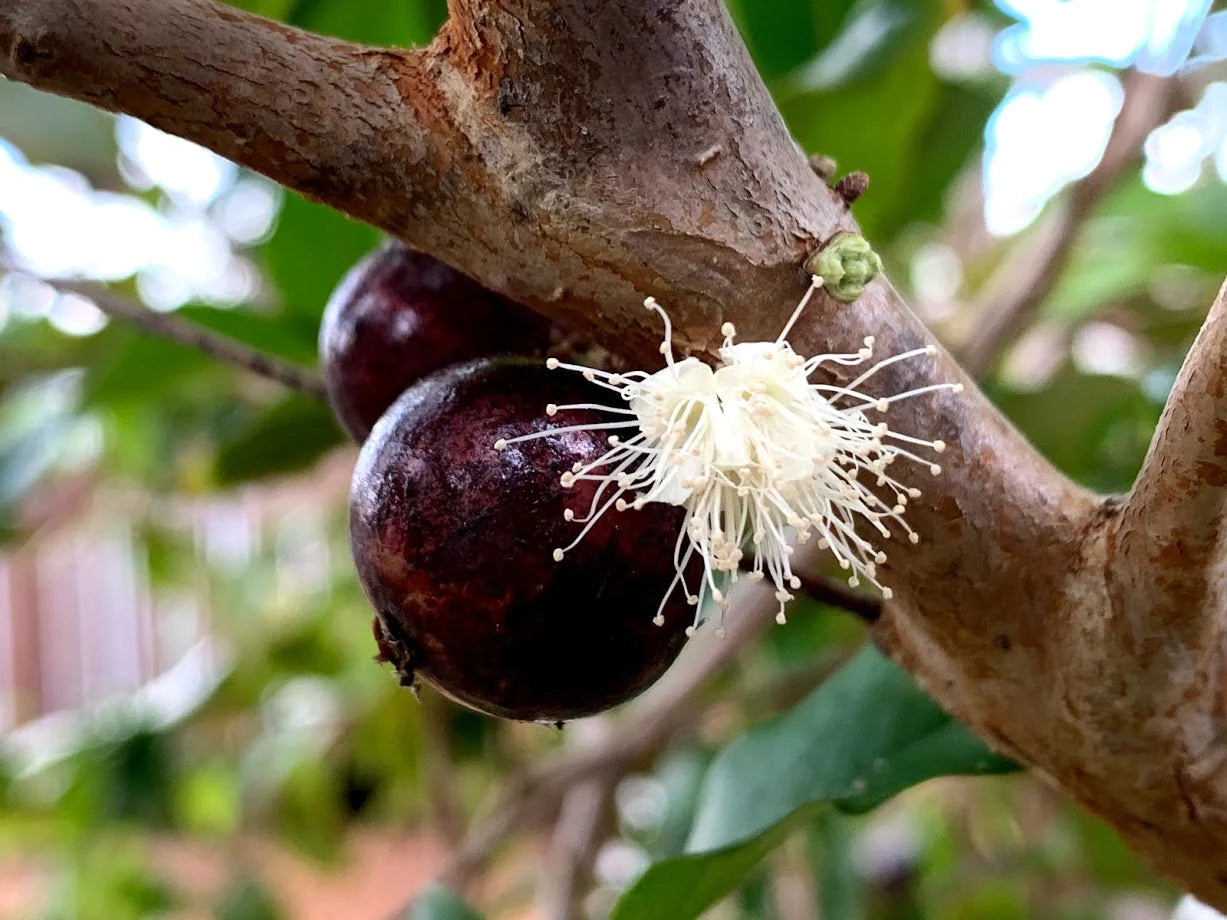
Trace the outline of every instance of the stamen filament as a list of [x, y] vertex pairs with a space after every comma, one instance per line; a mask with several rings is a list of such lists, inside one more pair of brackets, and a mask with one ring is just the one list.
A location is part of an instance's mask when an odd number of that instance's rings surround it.
[[[718, 631], [722, 633], [730, 588], [738, 582], [744, 553], [752, 551], [747, 580], [771, 579], [780, 608], [776, 618], [784, 623], [785, 609], [799, 583], [790, 563], [794, 545], [817, 537], [818, 548], [829, 550], [854, 586], [864, 579], [890, 597], [878, 574], [887, 557], [864, 534], [891, 537], [893, 527], [914, 544], [920, 537], [902, 518], [908, 502], [921, 494], [886, 471], [899, 458], [920, 464], [936, 475], [941, 468], [916, 451], [945, 452], [946, 443], [893, 431], [873, 413], [888, 411], [896, 402], [945, 390], [961, 392], [961, 383], [934, 383], [886, 396], [868, 395], [858, 388], [883, 369], [901, 361], [936, 353], [930, 345], [879, 360], [845, 385], [810, 383], [808, 377], [825, 364], [850, 367], [865, 365], [873, 355], [874, 339], [869, 335], [856, 351], [801, 358], [785, 340], [824, 281], [816, 275], [775, 341], [735, 344], [736, 327], [724, 322], [718, 364], [712, 369], [692, 357], [677, 361], [672, 350], [673, 329], [667, 312], [650, 296], [643, 306], [661, 317], [663, 370], [614, 373], [549, 359], [546, 365], [579, 373], [594, 384], [618, 394], [621, 407], [589, 402], [549, 406], [549, 411], [609, 411], [628, 420], [565, 425], [498, 440], [495, 448], [569, 432], [639, 429], [625, 440], [613, 433], [600, 457], [562, 473], [562, 485], [598, 482], [582, 517], [568, 509], [567, 520], [583, 525], [573, 541], [553, 553], [561, 561], [612, 508], [623, 511], [657, 502], [685, 507], [686, 515], [672, 548], [673, 577], [652, 620], [661, 626], [670, 599], [680, 589], [686, 602], [696, 607], [688, 634], [704, 620], [707, 599], [718, 605]], [[703, 564], [693, 594], [686, 573], [697, 559]]]

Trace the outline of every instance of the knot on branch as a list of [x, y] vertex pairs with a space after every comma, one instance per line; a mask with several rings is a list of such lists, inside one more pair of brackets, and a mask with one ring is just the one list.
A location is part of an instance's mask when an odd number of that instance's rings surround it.
[[43, 29], [30, 34], [16, 33], [9, 51], [9, 57], [15, 72], [37, 75], [40, 71], [45, 71], [55, 58], [53, 43], [48, 32]]

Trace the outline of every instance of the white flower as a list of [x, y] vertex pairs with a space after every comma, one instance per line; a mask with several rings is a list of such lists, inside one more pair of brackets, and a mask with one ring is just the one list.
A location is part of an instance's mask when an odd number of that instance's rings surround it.
[[[661, 350], [667, 365], [657, 372], [612, 373], [549, 359], [546, 366], [581, 372], [586, 379], [618, 394], [622, 406], [548, 405], [547, 414], [570, 408], [603, 408], [626, 417], [625, 421], [548, 430], [495, 442], [500, 451], [511, 443], [581, 429], [628, 429], [632, 436], [609, 435], [609, 451], [586, 466], [578, 465], [560, 477], [565, 488], [585, 479], [598, 483], [591, 505], [581, 517], [568, 509], [566, 519], [586, 524], [570, 545], [553, 551], [557, 561], [581, 541], [593, 524], [611, 509], [621, 512], [657, 502], [684, 507], [688, 513], [674, 550], [675, 577], [653, 620], [661, 626], [665, 604], [679, 586], [696, 610], [690, 635], [701, 620], [705, 598], [711, 598], [725, 614], [729, 585], [739, 579], [746, 551], [753, 553], [744, 573], [751, 580], [770, 578], [780, 605], [777, 621], [784, 623], [784, 607], [801, 583], [790, 568], [793, 545], [817, 537], [819, 547], [830, 550], [855, 587], [862, 576], [891, 598], [876, 572], [887, 556], [855, 529], [860, 520], [886, 539], [895, 523], [914, 544], [919, 538], [902, 517], [908, 502], [921, 494], [895, 480], [888, 468], [900, 458], [924, 465], [936, 476], [941, 468], [913, 451], [923, 448], [940, 454], [946, 445], [893, 432], [885, 422], [870, 421], [870, 413], [883, 413], [897, 401], [938, 390], [962, 391], [962, 384], [935, 384], [887, 397], [868, 396], [857, 389], [887, 364], [936, 352], [932, 346], [881, 359], [844, 387], [811, 383], [808, 378], [823, 364], [858, 366], [869, 362], [875, 341], [869, 336], [857, 352], [801, 358], [784, 339], [822, 282], [817, 275], [776, 341], [734, 344], [735, 328], [727, 322], [716, 368], [693, 357], [674, 360], [669, 317], [652, 297], [644, 303], [665, 322]], [[689, 584], [685, 573], [696, 553], [704, 565], [699, 584]]]

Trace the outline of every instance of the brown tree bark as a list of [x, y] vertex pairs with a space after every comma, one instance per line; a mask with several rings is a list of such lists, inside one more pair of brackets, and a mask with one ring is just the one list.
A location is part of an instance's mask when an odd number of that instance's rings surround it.
[[[805, 288], [804, 256], [835, 233], [855, 226], [843, 200], [817, 179], [790, 138], [719, 0], [451, 0], [451, 19], [432, 46], [420, 51], [373, 49], [315, 37], [203, 0], [8, 0], [0, 10], [0, 74], [146, 119], [391, 233], [651, 368], [660, 331], [640, 302], [650, 293], [670, 308], [677, 347], [708, 355], [728, 320], [747, 338], [773, 338]], [[1044, 461], [992, 407], [949, 356], [894, 365], [880, 376], [883, 392], [961, 379], [968, 390], [912, 400], [892, 416], [901, 430], [947, 441], [943, 476], [913, 483], [925, 492], [908, 511], [921, 545], [895, 551], [887, 578], [896, 592], [877, 627], [877, 638], [941, 703], [1002, 750], [1042, 771], [1118, 829], [1133, 847], [1207, 903], [1227, 910], [1227, 747], [1223, 739], [1223, 584], [1219, 530], [1227, 466], [1223, 299], [1221, 295], [1176, 388], [1135, 493], [1124, 499], [1098, 497], [1070, 483]], [[884, 279], [849, 307], [820, 296], [791, 339], [800, 353], [853, 350], [871, 333], [885, 354], [924, 345], [932, 338]]]

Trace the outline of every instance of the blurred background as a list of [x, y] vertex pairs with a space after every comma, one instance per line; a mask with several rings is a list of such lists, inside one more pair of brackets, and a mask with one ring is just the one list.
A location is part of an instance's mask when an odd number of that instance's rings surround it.
[[[471, 715], [425, 691], [418, 702], [379, 666], [345, 536], [347, 486], [355, 455], [322, 404], [125, 323], [95, 306], [108, 297], [143, 306], [173, 325], [201, 327], [311, 371], [322, 306], [345, 270], [380, 242], [376, 233], [145, 124], [0, 81], [0, 699], [0, 918], [386, 918], [444, 869], [491, 918], [603, 917], [650, 864], [678, 854], [712, 790], [708, 764], [749, 729], [797, 705], [857, 651], [865, 632], [855, 617], [809, 602], [783, 626], [746, 635], [732, 656], [699, 646], [678, 664], [682, 678], [621, 711], [556, 730]], [[872, 179], [854, 212], [912, 306], [979, 375], [992, 399], [1066, 474], [1101, 491], [1128, 489], [1180, 362], [1227, 268], [1227, 16], [1207, 0], [729, 0], [735, 18], [798, 143]], [[873, 809], [821, 808], [735, 880], [710, 917], [855, 920], [1162, 920], [1179, 898], [1099, 823], [1031, 777], [1014, 774], [928, 781]], [[318, 31], [380, 44], [425, 44], [446, 14], [443, 0], [250, 0], [242, 6]], [[625, 752], [582, 774], [538, 772], [614, 746]]]

